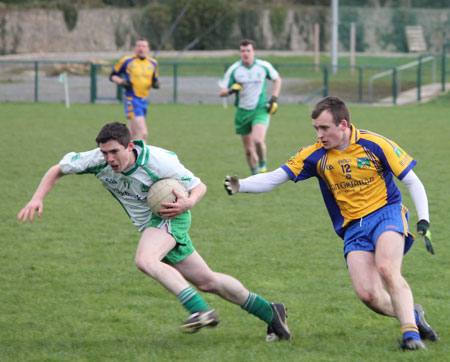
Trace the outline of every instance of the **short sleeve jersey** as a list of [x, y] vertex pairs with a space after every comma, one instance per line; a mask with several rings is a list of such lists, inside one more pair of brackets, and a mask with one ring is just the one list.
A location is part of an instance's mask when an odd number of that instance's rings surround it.
[[135, 55], [122, 58], [113, 68], [113, 74], [118, 75], [123, 75], [125, 80], [132, 83], [132, 89], [124, 91], [126, 96], [133, 96], [141, 98], [147, 98], [148, 96], [151, 85], [158, 79], [158, 64], [156, 59], [149, 57], [141, 59]]
[[191, 190], [200, 183], [200, 179], [182, 165], [176, 154], [161, 148], [146, 145], [141, 141], [135, 140], [135, 149], [138, 155], [136, 163], [129, 169], [119, 173], [114, 171], [105, 160], [99, 148], [90, 151], [78, 153], [72, 152], [65, 155], [59, 164], [64, 174], [94, 174], [119, 202], [125, 210], [139, 231], [143, 231], [151, 216], [151, 212], [146, 201], [148, 192], [153, 183], [163, 178], [172, 178], [180, 180], [187, 190]]
[[386, 205], [402, 202], [401, 193], [394, 181], [393, 176], [401, 180], [415, 165], [416, 161], [395, 143], [380, 135], [364, 130], [358, 130], [353, 124], [350, 145], [344, 150], [332, 149], [326, 150], [320, 141], [313, 145], [301, 149], [291, 158], [282, 167], [294, 182], [314, 177], [318, 178], [323, 198], [337, 234], [343, 238], [345, 231], [345, 227], [353, 220], [359, 219], [373, 212]]
[[228, 88], [235, 83], [240, 83], [244, 88], [236, 94], [236, 98], [235, 105], [240, 108], [247, 110], [252, 110], [264, 107], [267, 102], [266, 85], [266, 79], [273, 80], [277, 79], [280, 75], [277, 71], [269, 62], [255, 58], [254, 64], [250, 67], [245, 66], [242, 61], [238, 61], [229, 67], [221, 81], [219, 83], [219, 87], [224, 88]]

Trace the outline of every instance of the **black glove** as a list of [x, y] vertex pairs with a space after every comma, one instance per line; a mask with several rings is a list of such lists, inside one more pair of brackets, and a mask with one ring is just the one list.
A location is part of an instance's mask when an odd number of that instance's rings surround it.
[[431, 239], [431, 233], [429, 229], [430, 224], [429, 223], [429, 222], [423, 219], [417, 223], [417, 231], [424, 239], [427, 251], [431, 253], [432, 254], [434, 254], [434, 250], [432, 246]]
[[160, 83], [159, 80], [155, 80], [152, 84], [152, 86], [150, 87], [157, 89], [161, 88], [160, 87]]
[[228, 92], [230, 95], [234, 93], [238, 92], [243, 89], [243, 86], [239, 83], [235, 83], [229, 88]]
[[276, 112], [278, 108], [277, 97], [273, 96], [272, 96], [270, 100], [266, 105], [266, 109], [269, 114], [272, 115]]
[[120, 84], [127, 90], [130, 90], [132, 87], [132, 83], [128, 81], [125, 81]]

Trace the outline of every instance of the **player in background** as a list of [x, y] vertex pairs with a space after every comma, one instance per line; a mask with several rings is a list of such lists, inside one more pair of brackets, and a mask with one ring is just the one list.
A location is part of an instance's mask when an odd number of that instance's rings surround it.
[[315, 144], [302, 148], [282, 166], [274, 171], [240, 180], [236, 176], [226, 176], [225, 187], [230, 195], [240, 192], [253, 193], [267, 192], [289, 180], [296, 182], [316, 177], [336, 233], [344, 240], [344, 254], [354, 290], [362, 302], [379, 314], [397, 318], [401, 326], [403, 339], [400, 345], [403, 350], [426, 349], [423, 340], [439, 341], [438, 335], [425, 320], [422, 307], [414, 302], [411, 290], [401, 273], [402, 258], [414, 242], [414, 236], [408, 232], [408, 210], [402, 203], [402, 196], [394, 181], [394, 175], [409, 189], [418, 214], [417, 232], [425, 238], [429, 252], [433, 252], [430, 239], [428, 202], [424, 186], [412, 169], [416, 163], [402, 148], [380, 135], [364, 130], [359, 130], [350, 121], [350, 114], [345, 104], [338, 97], [327, 97], [317, 103], [311, 115], [318, 139]]
[[[191, 209], [201, 200], [206, 191], [206, 187], [199, 178], [181, 164], [176, 154], [160, 148], [146, 145], [140, 140], [132, 140], [129, 130], [125, 124], [115, 122], [104, 125], [96, 139], [98, 148], [90, 151], [78, 153], [72, 152], [65, 155], [60, 162], [47, 171], [29, 203], [19, 212], [18, 219], [24, 222], [33, 220], [36, 211], [39, 218], [43, 211], [43, 201], [45, 196], [64, 175], [89, 173], [95, 175], [119, 202], [130, 217], [132, 222], [142, 234], [137, 249], [135, 260], [138, 269], [157, 281], [171, 293], [177, 297], [190, 314], [189, 318], [179, 327], [183, 333], [195, 333], [204, 326], [215, 327], [219, 322], [219, 317], [203, 298], [189, 283], [191, 283], [202, 291], [213, 293], [233, 303], [267, 323], [269, 332], [268, 339], [275, 340], [274, 335], [282, 340], [291, 340], [291, 334], [287, 325], [285, 306], [281, 303], [271, 303], [257, 294], [250, 292], [236, 279], [228, 275], [212, 271], [193, 246], [188, 232], [191, 224]], [[186, 197], [174, 191], [177, 199], [176, 203], [162, 203], [164, 219], [152, 214], [146, 201], [148, 192], [153, 183], [162, 178], [173, 178], [179, 180], [191, 194]]]
[[148, 41], [144, 39], [136, 40], [134, 50], [136, 54], [124, 57], [114, 66], [110, 75], [110, 80], [115, 83], [123, 86], [125, 90], [124, 105], [125, 113], [131, 133], [133, 139], [138, 139], [146, 142], [148, 134], [145, 117], [147, 112], [148, 102], [148, 96], [150, 88], [159, 88], [160, 84], [158, 78], [158, 65], [157, 60], [148, 56], [150, 49]]
[[[247, 162], [250, 168], [252, 174], [267, 172], [267, 153], [265, 140], [270, 121], [270, 116], [276, 112], [278, 107], [277, 100], [279, 96], [281, 88], [281, 79], [278, 72], [269, 62], [258, 59], [255, 55], [256, 46], [253, 40], [242, 40], [240, 43], [239, 53], [241, 59], [229, 67], [219, 84], [219, 97], [226, 97], [232, 94], [236, 94], [235, 104], [237, 108], [235, 114], [235, 127], [236, 133], [241, 135]], [[266, 90], [266, 79], [273, 80], [273, 90], [270, 100], [267, 99]]]

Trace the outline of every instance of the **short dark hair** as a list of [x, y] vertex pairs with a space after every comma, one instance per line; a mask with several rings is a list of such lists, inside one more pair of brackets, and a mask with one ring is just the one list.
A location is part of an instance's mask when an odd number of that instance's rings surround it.
[[245, 40], [241, 40], [240, 44], [240, 48], [241, 46], [245, 46], [252, 45], [254, 51], [256, 49], [256, 45], [254, 41], [249, 39], [243, 39]]
[[111, 140], [116, 140], [120, 144], [126, 148], [132, 140], [130, 132], [128, 128], [125, 124], [118, 122], [111, 122], [113, 123], [108, 123], [103, 126], [95, 140], [98, 146], [101, 143], [105, 143]]
[[137, 44], [137, 42], [142, 41], [144, 41], [148, 43], [149, 44], [150, 44], [148, 40], [146, 38], [140, 37], [137, 39], [136, 38], [135, 44]]
[[315, 106], [311, 114], [311, 118], [314, 119], [318, 118], [323, 111], [328, 111], [332, 114], [334, 123], [338, 126], [344, 118], [347, 122], [349, 126], [351, 122], [350, 119], [350, 113], [345, 103], [338, 97], [329, 96], [320, 100]]

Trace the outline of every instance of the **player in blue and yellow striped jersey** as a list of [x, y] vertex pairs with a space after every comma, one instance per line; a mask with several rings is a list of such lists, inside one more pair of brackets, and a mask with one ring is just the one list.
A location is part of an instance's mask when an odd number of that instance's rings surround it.
[[149, 88], [159, 88], [160, 84], [158, 78], [158, 65], [157, 60], [148, 56], [150, 49], [148, 41], [142, 39], [136, 41], [134, 49], [136, 54], [124, 57], [114, 66], [110, 76], [110, 80], [115, 83], [121, 85], [125, 88], [125, 95], [124, 102], [125, 114], [129, 121], [128, 125], [133, 139], [138, 139], [146, 141], [148, 133], [146, 125], [145, 118], [147, 111]]
[[410, 248], [415, 238], [408, 230], [409, 211], [402, 203], [402, 196], [394, 181], [394, 176], [401, 180], [410, 192], [420, 220], [417, 225], [417, 231], [427, 239], [429, 251], [433, 252], [430, 241], [428, 201], [423, 185], [412, 169], [417, 162], [395, 143], [382, 136], [369, 131], [357, 129], [350, 121], [350, 114], [345, 103], [336, 97], [326, 97], [317, 103], [311, 115], [319, 140], [313, 145], [302, 148], [278, 170], [240, 180], [235, 176], [226, 176], [225, 187], [230, 195], [240, 192], [257, 193], [266, 192], [289, 180], [296, 182], [316, 177], [336, 233], [344, 240], [344, 253], [354, 289], [361, 301], [377, 313], [397, 318], [401, 325], [403, 338], [401, 349], [426, 349], [422, 339], [436, 341], [440, 338], [425, 320], [422, 306], [413, 302], [413, 294], [401, 273], [402, 257]]

